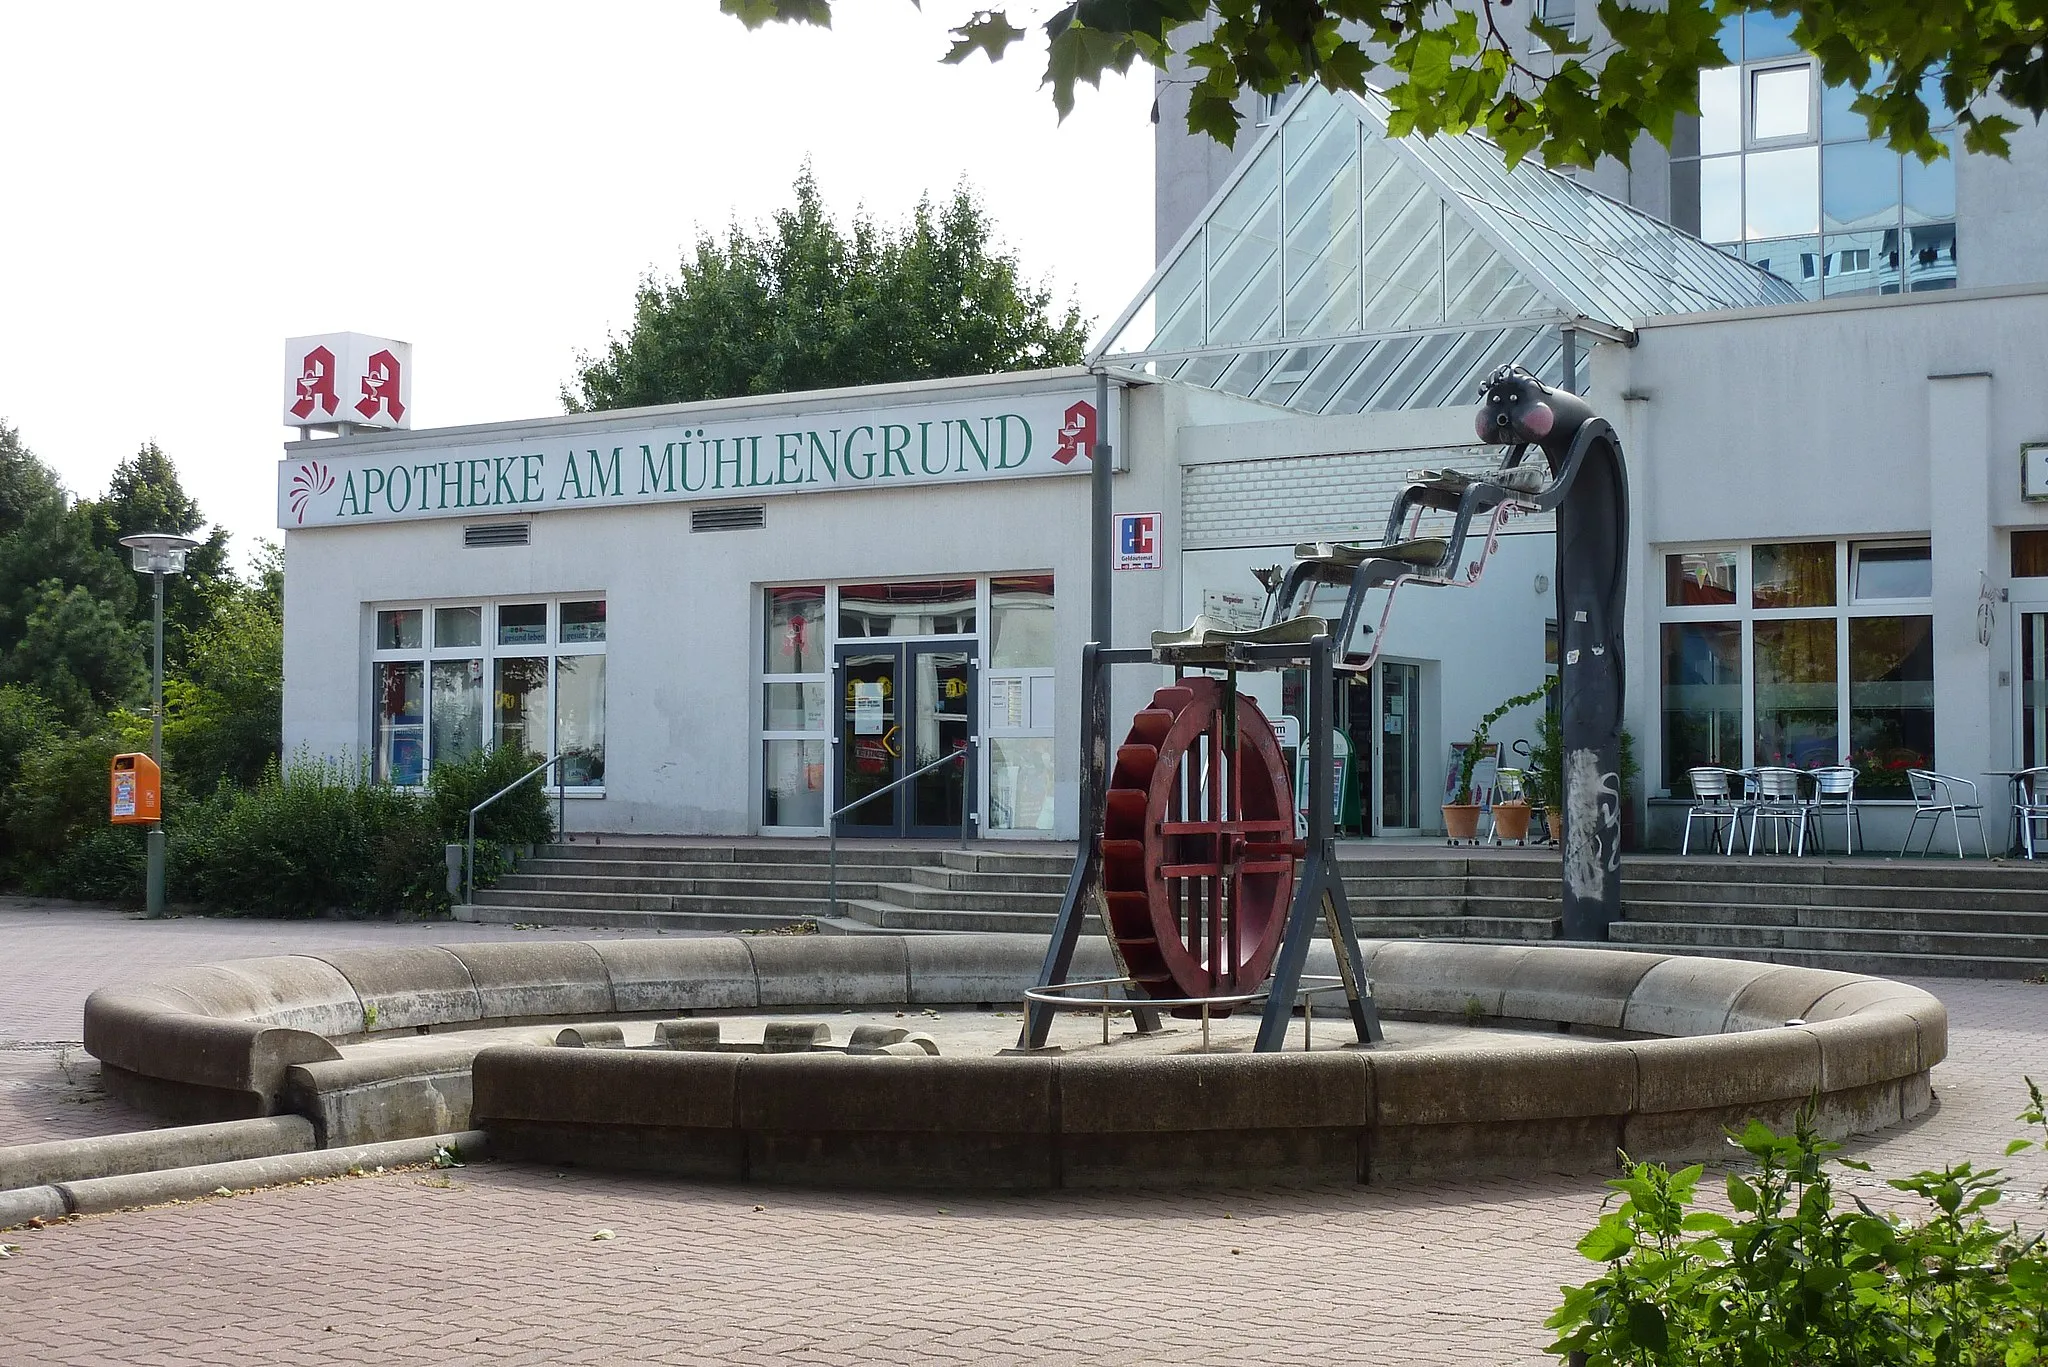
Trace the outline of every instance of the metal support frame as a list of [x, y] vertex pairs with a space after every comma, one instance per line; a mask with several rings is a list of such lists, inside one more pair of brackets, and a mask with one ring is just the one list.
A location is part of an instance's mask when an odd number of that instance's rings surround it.
[[[1336, 862], [1330, 728], [1334, 674], [1332, 637], [1324, 633], [1302, 644], [1239, 644], [1229, 647], [1227, 668], [1258, 671], [1307, 666], [1311, 673], [1309, 831], [1303, 871], [1296, 884], [1261, 1019], [1256, 1052], [1276, 1052], [1284, 1046], [1318, 912], [1331, 936], [1354, 1029], [1360, 1043], [1377, 1043], [1384, 1037]], [[1090, 908], [1102, 912], [1099, 836], [1108, 771], [1108, 672], [1120, 664], [1175, 664], [1172, 649], [1109, 649], [1091, 641], [1083, 650], [1081, 843], [1043, 963], [1038, 991], [1067, 985], [1082, 926]], [[1019, 1048], [1044, 1048], [1049, 1034], [1054, 1007], [1028, 998]], [[1137, 998], [1131, 1002], [1141, 1033], [1158, 1029], [1156, 1010]]]

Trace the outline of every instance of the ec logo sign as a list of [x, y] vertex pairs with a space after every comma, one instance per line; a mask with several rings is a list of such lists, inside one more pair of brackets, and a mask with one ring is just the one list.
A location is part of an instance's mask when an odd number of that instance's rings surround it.
[[1114, 552], [1113, 569], [1118, 570], [1152, 570], [1161, 568], [1160, 538], [1162, 514], [1154, 512], [1118, 514], [1113, 518]]

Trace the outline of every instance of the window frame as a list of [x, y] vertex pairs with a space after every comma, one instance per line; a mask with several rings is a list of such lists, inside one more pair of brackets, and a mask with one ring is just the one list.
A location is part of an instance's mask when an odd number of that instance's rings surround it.
[[[1850, 621], [1859, 618], [1934, 616], [1933, 597], [1887, 599], [1857, 598], [1853, 592], [1857, 550], [1864, 548], [1928, 547], [1931, 556], [1931, 538], [1907, 535], [1860, 538], [1840, 536], [1788, 535], [1770, 538], [1661, 543], [1654, 548], [1659, 579], [1666, 572], [1667, 556], [1725, 554], [1735, 556], [1736, 602], [1728, 604], [1672, 605], [1659, 600], [1652, 637], [1659, 642], [1656, 725], [1656, 772], [1662, 776], [1670, 760], [1664, 753], [1664, 720], [1661, 645], [1663, 624], [1734, 623], [1739, 627], [1742, 700], [1741, 754], [1754, 762], [1758, 732], [1755, 626], [1760, 622], [1806, 619], [1835, 620], [1835, 681], [1838, 746], [1846, 753], [1852, 739]], [[1757, 547], [1822, 542], [1832, 542], [1835, 553], [1835, 603], [1825, 607], [1754, 607], [1754, 558]], [[1675, 774], [1656, 782], [1663, 793], [1672, 794], [1681, 777]]]
[[[497, 728], [496, 662], [509, 658], [545, 658], [548, 695], [547, 746], [542, 758], [553, 758], [559, 745], [557, 657], [608, 654], [609, 595], [599, 590], [562, 593], [506, 595], [502, 597], [460, 596], [448, 599], [411, 599], [366, 604], [370, 628], [370, 649], [366, 666], [369, 708], [366, 720], [374, 762], [378, 728], [377, 665], [389, 662], [417, 662], [424, 668], [424, 699], [422, 719], [422, 784], [397, 785], [409, 791], [421, 791], [434, 766], [433, 667], [438, 662], [481, 661], [485, 696], [482, 743], [492, 745]], [[607, 604], [607, 641], [559, 643], [561, 603], [600, 601]], [[498, 645], [498, 612], [503, 607], [535, 604], [543, 604], [543, 642]], [[433, 629], [437, 610], [471, 607], [481, 609], [481, 644], [474, 646], [441, 646]], [[416, 649], [377, 647], [377, 614], [417, 609], [422, 615], [422, 646]], [[577, 799], [605, 797], [606, 784], [572, 785], [544, 781], [543, 786], [550, 795]]]

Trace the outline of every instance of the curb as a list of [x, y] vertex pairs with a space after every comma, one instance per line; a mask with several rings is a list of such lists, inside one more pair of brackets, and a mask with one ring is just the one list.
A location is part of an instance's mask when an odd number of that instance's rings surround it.
[[402, 1166], [430, 1162], [441, 1147], [459, 1147], [466, 1161], [483, 1155], [490, 1141], [482, 1131], [464, 1131], [368, 1145], [304, 1152], [127, 1175], [85, 1179], [0, 1194], [0, 1228], [73, 1214], [99, 1214], [208, 1196], [225, 1188], [238, 1191], [347, 1174], [351, 1169]]
[[0, 1147], [0, 1197], [22, 1188], [48, 1187], [59, 1183], [276, 1156], [315, 1149], [316, 1139], [312, 1123], [299, 1115], [276, 1116], [4, 1147]]

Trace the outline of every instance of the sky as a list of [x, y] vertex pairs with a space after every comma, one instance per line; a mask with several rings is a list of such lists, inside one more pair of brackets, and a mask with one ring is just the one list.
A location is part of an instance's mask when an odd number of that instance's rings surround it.
[[669, 274], [699, 232], [761, 222], [785, 203], [807, 157], [828, 207], [844, 219], [857, 205], [895, 222], [926, 192], [943, 199], [965, 174], [1026, 272], [1106, 328], [1152, 271], [1151, 83], [1143, 71], [1087, 89], [1063, 125], [1040, 86], [1043, 49], [945, 67], [946, 30], [974, 7], [943, 0], [840, 0], [833, 31], [774, 26], [750, 33], [707, 0], [294, 4], [210, 3], [0, 4], [0, 416], [80, 496], [100, 494], [114, 465], [153, 440], [175, 460], [187, 489], [246, 559], [258, 538], [277, 538], [275, 480], [281, 452], [284, 338], [354, 330], [414, 344], [414, 428], [555, 415], [576, 357], [630, 321], [635, 286], [650, 272]]

